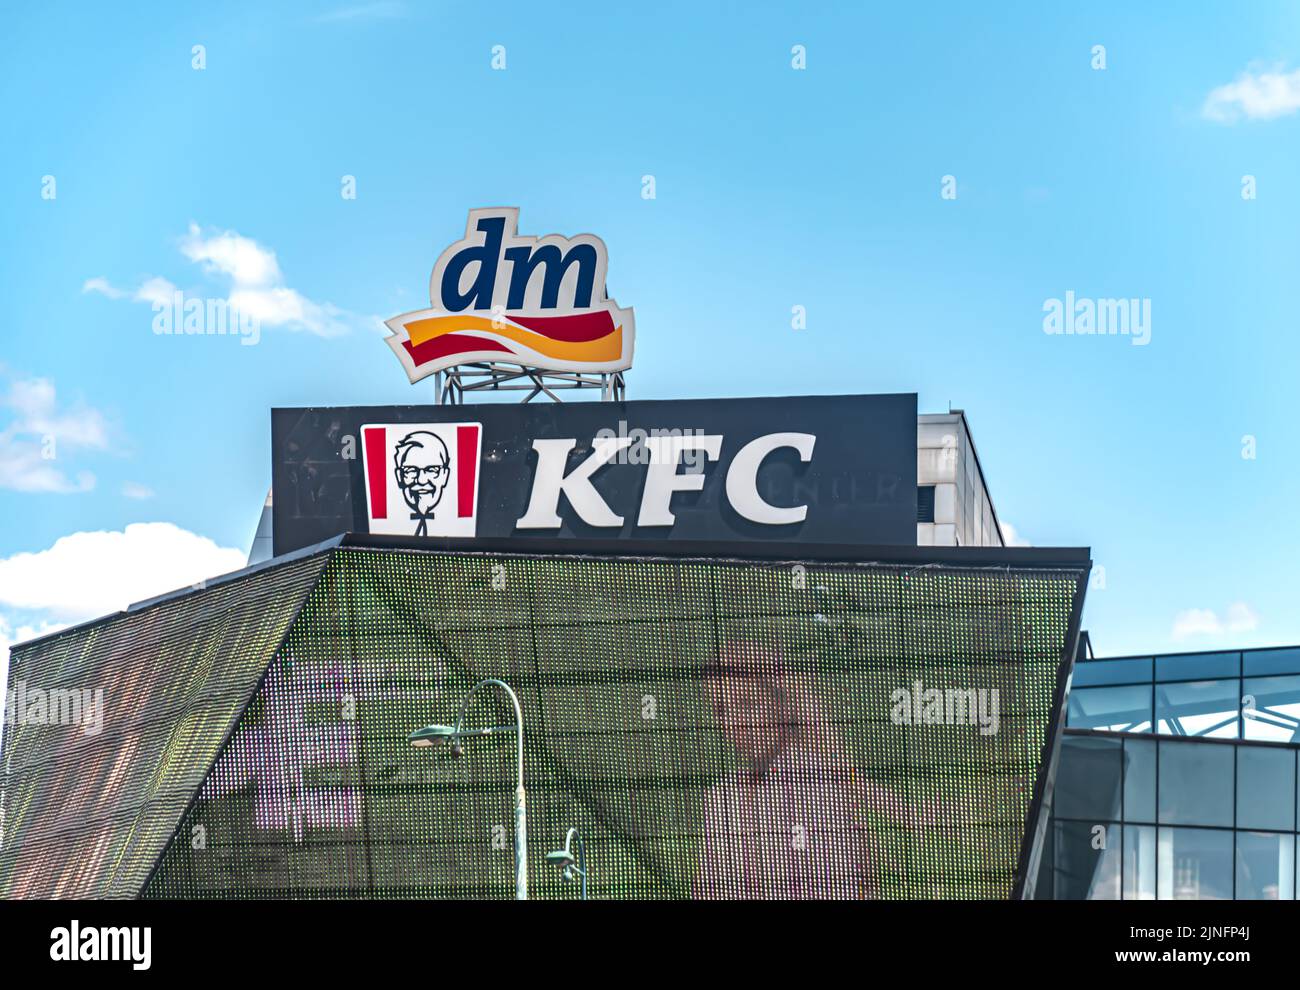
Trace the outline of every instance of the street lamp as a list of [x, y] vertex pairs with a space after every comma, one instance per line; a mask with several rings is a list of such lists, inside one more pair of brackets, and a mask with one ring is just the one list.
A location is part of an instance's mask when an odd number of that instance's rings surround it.
[[[491, 678], [479, 682], [470, 689], [462, 703], [455, 725], [427, 725], [410, 734], [408, 741], [413, 748], [428, 748], [440, 743], [449, 744], [452, 757], [459, 757], [463, 751], [462, 741], [465, 737], [484, 736], [515, 732], [517, 737], [517, 785], [515, 793], [515, 825], [514, 836], [516, 871], [516, 900], [528, 900], [527, 864], [526, 801], [524, 782], [524, 736], [521, 706], [515, 692], [502, 680]], [[488, 686], [498, 687], [508, 694], [515, 710], [515, 725], [491, 726], [475, 729], [464, 729], [463, 724], [470, 700], [481, 689]]]
[[[545, 860], [560, 869], [565, 880], [572, 880], [575, 874], [581, 878], [581, 897], [584, 901], [588, 899], [587, 886], [587, 873], [585, 865], [585, 845], [580, 833], [576, 827], [571, 827], [568, 831], [563, 850], [547, 852]], [[576, 837], [578, 850], [576, 860], [571, 848], [572, 842]]]

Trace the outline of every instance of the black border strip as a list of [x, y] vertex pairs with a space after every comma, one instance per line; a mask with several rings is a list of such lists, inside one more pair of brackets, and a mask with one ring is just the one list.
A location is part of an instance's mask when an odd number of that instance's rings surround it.
[[190, 594], [196, 594], [259, 572], [270, 570], [332, 550], [342, 542], [342, 535], [232, 572], [208, 579], [189, 587], [179, 589], [131, 604], [119, 611], [62, 628], [56, 631], [15, 644], [11, 648], [11, 654], [25, 649], [29, 646], [74, 633], [81, 632], [121, 617], [139, 612]]
[[131, 605], [121, 611], [73, 625], [14, 645], [10, 652], [20, 652], [28, 646], [87, 629], [126, 614], [134, 613], [205, 589], [340, 547], [402, 550], [465, 554], [507, 554], [541, 556], [598, 556], [605, 557], [733, 559], [740, 561], [760, 561], [832, 563], [931, 564], [974, 567], [1010, 567], [1040, 569], [1091, 567], [1090, 548], [1009, 547], [928, 547], [907, 545], [851, 546], [835, 544], [772, 542], [638, 540], [620, 539], [596, 540], [549, 537], [518, 537], [487, 539], [424, 538], [347, 533], [203, 582], [200, 587], [181, 588]]
[[1041, 856], [1042, 844], [1037, 842], [1040, 832], [1044, 838], [1049, 824], [1049, 814], [1060, 741], [1065, 729], [1065, 701], [1070, 677], [1073, 671], [1081, 629], [1081, 618], [1091, 565], [1091, 561], [1079, 575], [1063, 647], [1063, 656], [1057, 670], [1057, 680], [1047, 734], [1040, 757], [1039, 766], [1014, 878], [1011, 899], [1020, 900], [1033, 895], [1037, 877], [1030, 877], [1030, 869], [1038, 866], [1033, 857], [1036, 843]]
[[342, 547], [421, 550], [440, 553], [487, 554], [496, 553], [553, 556], [673, 557], [724, 558], [754, 561], [787, 561], [827, 563], [938, 564], [957, 566], [988, 566], [1038, 569], [1091, 567], [1090, 548], [1016, 547], [948, 547], [897, 545], [857, 546], [819, 543], [556, 538], [552, 536], [466, 539], [444, 538], [421, 538], [350, 533], [338, 538]]

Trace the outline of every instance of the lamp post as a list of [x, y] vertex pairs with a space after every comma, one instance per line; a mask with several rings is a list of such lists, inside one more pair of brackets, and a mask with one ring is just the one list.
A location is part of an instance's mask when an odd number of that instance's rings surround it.
[[[515, 793], [515, 822], [514, 837], [516, 872], [516, 900], [528, 900], [527, 863], [526, 798], [524, 783], [524, 732], [521, 706], [515, 693], [503, 680], [488, 678], [474, 685], [464, 698], [455, 725], [429, 725], [415, 731], [407, 739], [414, 748], [429, 748], [440, 742], [450, 744], [452, 757], [457, 757], [464, 751], [460, 741], [467, 736], [485, 736], [515, 731], [517, 738], [517, 785]], [[490, 726], [477, 729], [464, 729], [463, 724], [470, 700], [479, 690], [489, 686], [498, 687], [507, 693], [514, 707], [516, 721], [514, 726]]]
[[[585, 865], [585, 844], [577, 827], [571, 827], [568, 831], [563, 850], [548, 852], [545, 857], [547, 862], [561, 869], [564, 879], [572, 880], [575, 873], [581, 878], [581, 897], [584, 901], [588, 899], [587, 886], [587, 873]], [[576, 837], [578, 849], [576, 861], [570, 846]]]

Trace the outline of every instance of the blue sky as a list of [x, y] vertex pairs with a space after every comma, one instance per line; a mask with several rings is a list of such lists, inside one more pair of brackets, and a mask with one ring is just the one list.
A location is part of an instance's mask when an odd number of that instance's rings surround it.
[[[1300, 8], [1286, 4], [1180, 4], [1178, 17], [1132, 4], [863, 6], [844, 4], [341, 4], [32, 4], [8, 11], [0, 47], [0, 230], [6, 231], [0, 285], [6, 311], [0, 358], [0, 645], [133, 599], [237, 565], [247, 550], [268, 483], [271, 406], [428, 401], [431, 385], [409, 386], [375, 321], [423, 306], [436, 253], [461, 235], [469, 207], [519, 205], [524, 234], [598, 232], [610, 248], [609, 292], [636, 312], [639, 340], [630, 398], [918, 391], [922, 411], [967, 410], [999, 515], [1033, 545], [1089, 545], [1106, 576], [1090, 590], [1085, 620], [1100, 654], [1300, 643], [1300, 613], [1291, 603], [1300, 449], [1290, 391], [1300, 363], [1295, 310], [1300, 219]], [[164, 284], [198, 294], [253, 293], [267, 314], [257, 347], [224, 337], [160, 337], [151, 331], [150, 293]], [[1150, 299], [1151, 339], [1044, 334], [1043, 304], [1070, 291], [1081, 297]], [[790, 329], [794, 305], [807, 307], [807, 330]], [[806, 46], [806, 69], [792, 68], [793, 46]], [[345, 175], [356, 177], [356, 199], [339, 195]], [[957, 198], [941, 197], [943, 176], [955, 177]], [[642, 176], [655, 176], [655, 199], [642, 198]], [[492, 68], [493, 46], [504, 46], [505, 70]], [[1254, 176], [1256, 199], [1243, 199], [1243, 176]]]

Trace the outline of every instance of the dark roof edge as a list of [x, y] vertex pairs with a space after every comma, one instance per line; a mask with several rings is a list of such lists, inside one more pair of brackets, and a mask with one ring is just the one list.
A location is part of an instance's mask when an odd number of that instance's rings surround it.
[[13, 645], [10, 653], [24, 649], [29, 646], [88, 629], [122, 616], [135, 613], [175, 599], [249, 576], [255, 573], [280, 567], [337, 548], [344, 539], [341, 535], [328, 540], [250, 565], [235, 571], [207, 579], [196, 585], [178, 589], [130, 604], [124, 609], [77, 623]]
[[813, 543], [600, 539], [568, 539], [521, 537], [467, 540], [451, 538], [438, 539], [347, 533], [205, 581], [201, 585], [174, 590], [130, 605], [126, 609], [76, 624], [14, 645], [11, 652], [102, 624], [122, 615], [135, 613], [184, 596], [341, 547], [449, 553], [575, 556], [727, 558], [742, 561], [838, 563], [872, 563], [921, 566], [929, 564], [975, 567], [1009, 567], [1047, 569], [1090, 569], [1090, 548], [1012, 547], [977, 547], [853, 546]]
[[1090, 548], [1016, 547], [948, 547], [893, 545], [854, 546], [815, 543], [657, 540], [508, 537], [487, 539], [421, 538], [406, 536], [383, 536], [349, 533], [340, 538], [342, 547], [415, 551], [558, 556], [598, 556], [724, 558], [747, 561], [798, 561], [834, 563], [931, 564], [976, 567], [992, 567], [1088, 569], [1091, 565]]
[[1011, 899], [1023, 900], [1028, 890], [1031, 896], [1037, 877], [1029, 871], [1038, 864], [1033, 853], [1039, 835], [1045, 836], [1050, 811], [1059, 763], [1059, 749], [1067, 721], [1066, 702], [1082, 628], [1082, 615], [1088, 587], [1088, 570], [1077, 574], [1075, 592], [1068, 621], [1051, 704], [1051, 715], [1040, 754], [1039, 768], [1034, 777], [1032, 794], [1013, 879]]

